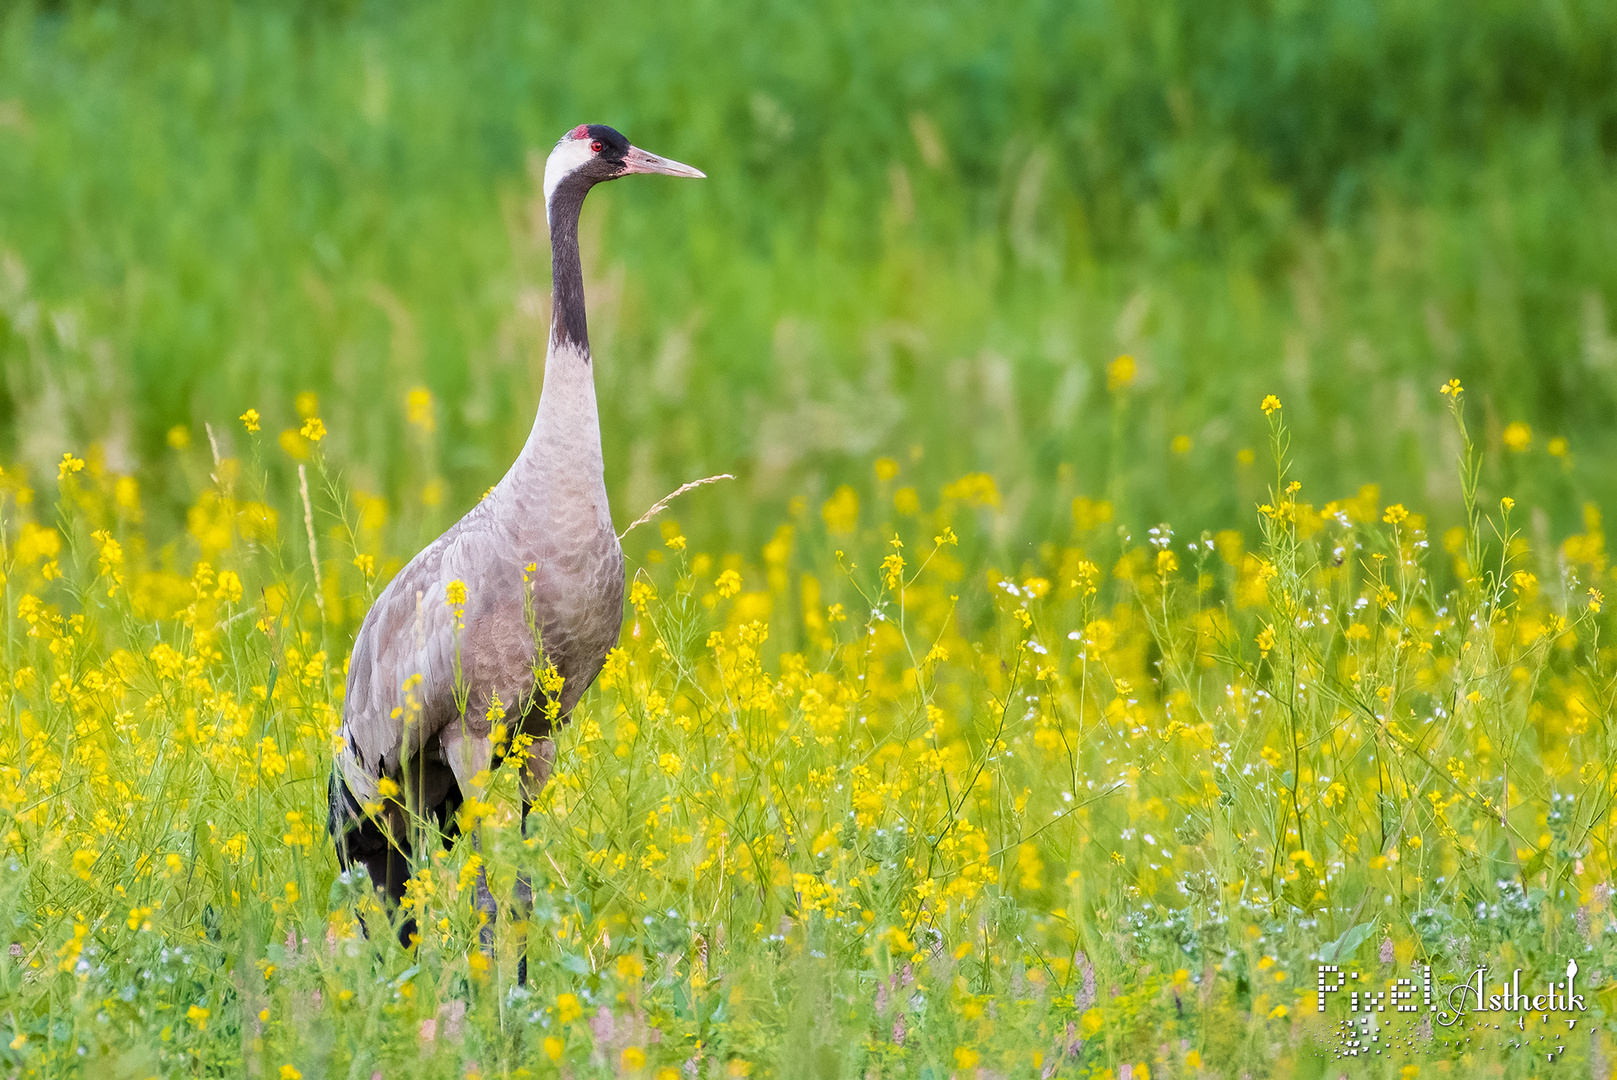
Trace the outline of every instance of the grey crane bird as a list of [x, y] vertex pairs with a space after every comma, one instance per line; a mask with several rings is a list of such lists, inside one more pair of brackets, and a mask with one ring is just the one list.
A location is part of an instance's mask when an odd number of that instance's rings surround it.
[[[361, 864], [396, 906], [409, 875], [411, 821], [435, 821], [449, 840], [455, 811], [495, 762], [489, 710], [496, 694], [513, 729], [535, 737], [519, 765], [523, 823], [554, 762], [553, 723], [564, 723], [620, 635], [625, 563], [608, 508], [577, 232], [580, 211], [587, 192], [597, 183], [640, 172], [700, 178], [703, 172], [640, 150], [609, 126], [580, 124], [558, 142], [547, 161], [543, 183], [553, 251], [553, 309], [542, 390], [532, 431], [516, 462], [480, 504], [404, 566], [369, 611], [356, 638], [349, 670], [339, 753], [331, 777], [329, 827], [343, 868]], [[478, 906], [488, 915], [483, 941], [491, 944], [496, 905], [480, 870], [477, 885]], [[547, 663], [563, 678], [559, 692], [547, 700], [535, 677]], [[466, 589], [461, 622], [447, 600], [456, 580]], [[525, 880], [518, 883], [517, 906], [532, 904]], [[407, 945], [415, 926], [407, 919], [399, 933]], [[385, 797], [384, 778], [399, 792]]]

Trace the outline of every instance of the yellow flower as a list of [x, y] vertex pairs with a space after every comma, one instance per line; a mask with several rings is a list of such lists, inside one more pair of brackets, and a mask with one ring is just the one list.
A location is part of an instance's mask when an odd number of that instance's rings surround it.
[[980, 1055], [975, 1051], [966, 1047], [957, 1047], [954, 1052], [954, 1058], [958, 1067], [962, 1069], [974, 1068], [980, 1060]]
[[898, 475], [900, 467], [897, 461], [889, 457], [883, 457], [876, 460], [874, 464], [874, 470], [877, 480], [884, 482], [890, 480]]
[[1382, 519], [1387, 523], [1397, 525], [1408, 519], [1408, 512], [1402, 504], [1393, 504], [1387, 508]]
[[859, 499], [857, 493], [849, 485], [841, 485], [822, 506], [821, 515], [831, 533], [837, 535], [847, 535], [853, 533], [857, 526], [859, 514]]
[[361, 553], [356, 555], [353, 561], [353, 565], [360, 569], [361, 573], [368, 578], [374, 575], [375, 571], [374, 566], [374, 558], [371, 554]]
[[665, 544], [669, 549], [677, 551], [685, 550], [687, 544], [686, 537], [676, 532], [674, 535], [670, 536], [665, 540]]
[[646, 1059], [644, 1051], [638, 1047], [631, 1046], [624, 1049], [621, 1055], [621, 1062], [623, 1070], [638, 1070], [644, 1066]]
[[467, 591], [464, 582], [460, 579], [454, 579], [446, 587], [446, 604], [453, 608], [463, 607], [467, 602]]
[[1181, 434], [1173, 438], [1170, 444], [1170, 448], [1173, 453], [1177, 455], [1183, 455], [1189, 452], [1192, 448], [1193, 443], [1191, 438], [1187, 435]]
[[1514, 499], [1508, 496], [1500, 498], [1501, 509], [1507, 513], [1514, 507], [1515, 503]]
[[183, 425], [175, 425], [168, 430], [166, 437], [166, 441], [171, 448], [178, 449], [184, 449], [189, 446], [191, 439], [189, 430]]
[[295, 430], [288, 428], [282, 431], [278, 437], [278, 444], [287, 455], [297, 460], [303, 460], [309, 455], [309, 442]]
[[1511, 452], [1524, 452], [1530, 447], [1532, 438], [1531, 428], [1526, 424], [1519, 421], [1510, 424], [1505, 428], [1502, 437], [1505, 445]]
[[321, 419], [317, 417], [311, 417], [306, 419], [300, 431], [302, 436], [312, 442], [317, 443], [323, 439], [326, 434], [326, 429]]
[[254, 433], [260, 431], [260, 415], [256, 409], [250, 408], [239, 417], [247, 432]]
[[1556, 437], [1549, 440], [1546, 446], [1547, 452], [1552, 456], [1559, 458], [1567, 456], [1569, 449], [1569, 443], [1567, 439], [1563, 437]]
[[1266, 626], [1258, 633], [1256, 641], [1261, 655], [1266, 657], [1273, 648], [1275, 641], [1275, 634], [1272, 626]]
[[973, 506], [985, 506], [996, 510], [1000, 505], [1000, 496], [995, 482], [989, 474], [979, 472], [966, 475], [943, 488], [942, 494], [945, 499], [963, 501]]
[[583, 1011], [582, 1006], [577, 996], [571, 993], [564, 993], [558, 996], [556, 1005], [560, 1022], [567, 1023], [577, 1019], [581, 1016]]
[[86, 463], [81, 459], [75, 457], [70, 453], [64, 453], [59, 466], [59, 479], [64, 479], [83, 470]]
[[301, 1080], [303, 1074], [295, 1067], [291, 1064], [283, 1064], [279, 1071], [279, 1076], [280, 1080]]
[[1271, 415], [1282, 408], [1281, 403], [1277, 396], [1270, 394], [1265, 396], [1259, 406], [1266, 415]]
[[300, 811], [289, 811], [284, 815], [288, 826], [283, 836], [283, 842], [290, 846], [307, 848], [313, 844], [314, 839], [312, 830]]
[[882, 569], [885, 586], [889, 591], [898, 591], [903, 584], [903, 572], [905, 565], [903, 557], [895, 552], [885, 556], [882, 565]]
[[721, 597], [728, 598], [740, 591], [742, 583], [740, 576], [735, 570], [730, 569], [722, 572], [715, 582], [715, 586]]
[[1114, 392], [1132, 385], [1137, 375], [1137, 364], [1134, 358], [1128, 354], [1118, 355], [1108, 366], [1107, 373], [1107, 382], [1108, 390]]
[[547, 1036], [543, 1041], [543, 1048], [546, 1055], [551, 1061], [559, 1060], [564, 1050], [564, 1042], [556, 1036]]
[[188, 1008], [186, 1015], [188, 1020], [194, 1024], [200, 1029], [205, 1029], [210, 1012], [209, 1008], [193, 1005]]
[[407, 422], [428, 432], [434, 430], [433, 400], [431, 392], [425, 386], [418, 386], [409, 391], [406, 400]]
[[231, 603], [239, 602], [243, 594], [243, 587], [239, 575], [233, 571], [225, 570], [218, 575], [215, 598]]
[[1463, 387], [1458, 379], [1451, 379], [1440, 388], [1440, 393], [1453, 397], [1457, 399], [1463, 391]]

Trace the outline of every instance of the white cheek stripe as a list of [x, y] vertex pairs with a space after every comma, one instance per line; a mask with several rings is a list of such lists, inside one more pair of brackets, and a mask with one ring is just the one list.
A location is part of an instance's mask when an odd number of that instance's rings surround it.
[[556, 188], [566, 176], [581, 166], [593, 156], [590, 147], [590, 140], [564, 138], [555, 147], [547, 159], [544, 177], [544, 193], [548, 220], [552, 196]]

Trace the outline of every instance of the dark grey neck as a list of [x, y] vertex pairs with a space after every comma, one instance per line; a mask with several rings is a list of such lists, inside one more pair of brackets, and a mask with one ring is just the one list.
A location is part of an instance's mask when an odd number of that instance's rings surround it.
[[553, 263], [553, 298], [551, 340], [552, 348], [570, 344], [588, 359], [589, 346], [581, 262], [578, 240], [578, 222], [583, 200], [593, 182], [581, 177], [569, 177], [557, 186], [551, 197], [549, 210]]

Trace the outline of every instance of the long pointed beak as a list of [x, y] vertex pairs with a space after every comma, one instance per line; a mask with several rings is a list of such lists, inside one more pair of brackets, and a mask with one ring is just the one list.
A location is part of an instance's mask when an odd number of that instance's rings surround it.
[[631, 145], [625, 156], [625, 174], [636, 173], [649, 173], [691, 178], [705, 178], [705, 173], [690, 166], [649, 153]]

